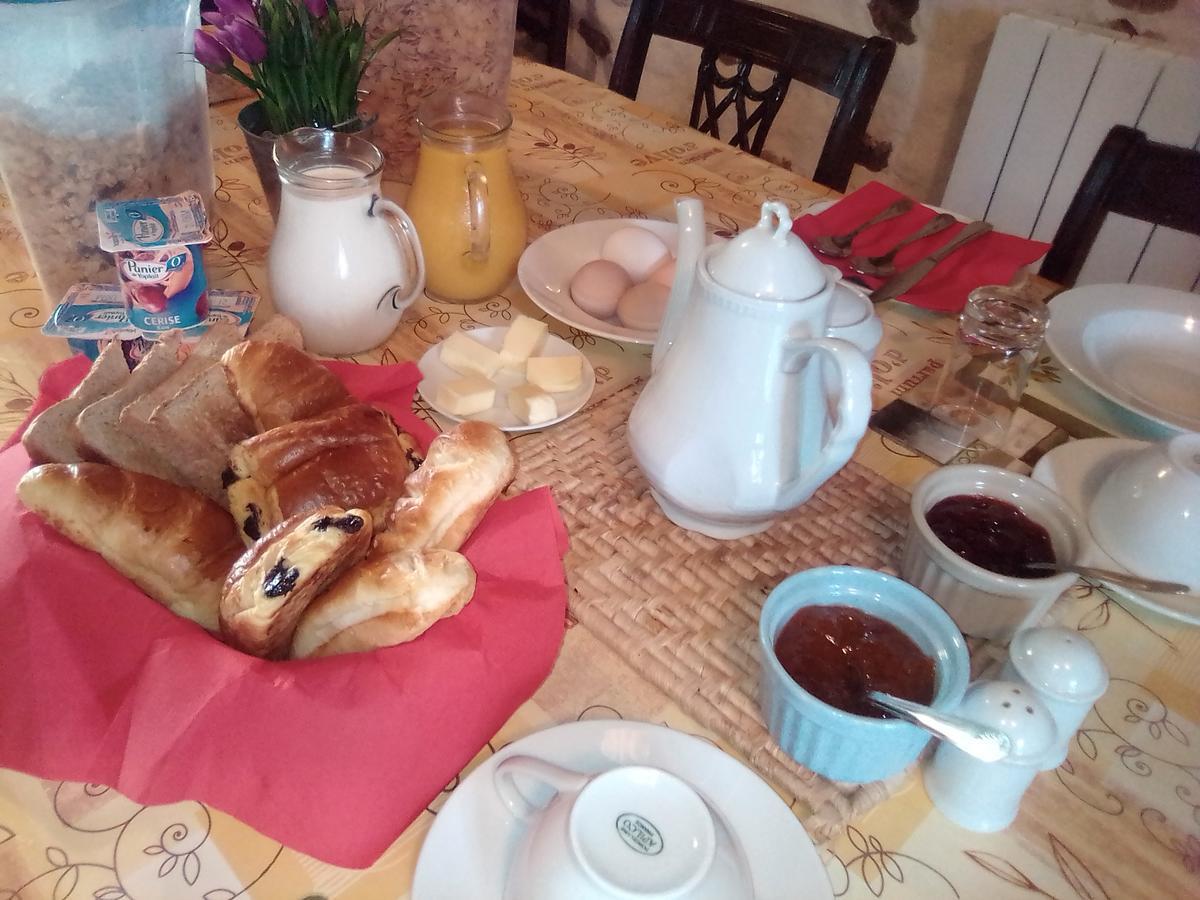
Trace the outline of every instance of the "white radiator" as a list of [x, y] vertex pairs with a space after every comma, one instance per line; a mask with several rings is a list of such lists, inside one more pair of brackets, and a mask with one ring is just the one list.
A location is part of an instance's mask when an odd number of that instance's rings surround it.
[[[1154, 140], [1194, 148], [1200, 147], [1200, 59], [1176, 55], [1148, 42], [1065, 22], [1008, 14], [999, 23], [942, 203], [958, 213], [988, 220], [1001, 230], [1050, 242], [1097, 148], [1114, 123], [1138, 127]], [[1112, 214], [1104, 223], [1077, 283], [1134, 282], [1197, 291], [1200, 287], [1200, 238]]]

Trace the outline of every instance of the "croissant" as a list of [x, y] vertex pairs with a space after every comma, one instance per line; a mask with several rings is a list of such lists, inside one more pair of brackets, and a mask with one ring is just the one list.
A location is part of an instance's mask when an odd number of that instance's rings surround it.
[[410, 641], [423, 633], [441, 618], [457, 614], [473, 596], [476, 582], [475, 572], [466, 558], [457, 552], [435, 549], [418, 551], [372, 552], [365, 560], [341, 576], [328, 590], [309, 605], [300, 620], [292, 639], [291, 656], [298, 658], [364, 651]]
[[99, 553], [108, 563], [169, 609], [214, 632], [218, 629], [218, 606], [224, 580], [243, 549], [233, 522], [223, 509], [198, 493], [152, 476], [95, 463], [41, 465], [24, 474], [16, 490], [23, 504], [76, 544]]
[[452, 550], [459, 549], [515, 474], [515, 461], [504, 434], [493, 425], [477, 421], [468, 421], [435, 438], [422, 465], [404, 484], [403, 494], [395, 503], [388, 519], [386, 531], [378, 536], [377, 545], [384, 550], [412, 550], [430, 547]]

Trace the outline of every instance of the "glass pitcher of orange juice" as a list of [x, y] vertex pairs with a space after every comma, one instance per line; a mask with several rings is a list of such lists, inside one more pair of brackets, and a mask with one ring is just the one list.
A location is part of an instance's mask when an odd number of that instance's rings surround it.
[[421, 142], [416, 173], [406, 206], [424, 248], [428, 294], [439, 300], [466, 304], [489, 299], [506, 287], [513, 277], [526, 240], [526, 212], [508, 156], [506, 140], [513, 119], [503, 104], [478, 95], [440, 91], [423, 101], [417, 113]]

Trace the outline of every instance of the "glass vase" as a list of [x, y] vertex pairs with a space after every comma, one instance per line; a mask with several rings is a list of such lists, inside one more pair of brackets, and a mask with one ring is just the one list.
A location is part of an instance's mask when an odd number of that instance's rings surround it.
[[372, 140], [388, 157], [389, 177], [412, 184], [420, 138], [415, 114], [422, 100], [434, 92], [444, 90], [474, 94], [505, 102], [511, 71], [515, 32], [516, 0], [381, 0], [371, 10], [368, 46], [381, 35], [398, 28], [401, 34], [378, 55], [367, 71], [364, 86], [371, 95], [371, 105], [380, 115]]

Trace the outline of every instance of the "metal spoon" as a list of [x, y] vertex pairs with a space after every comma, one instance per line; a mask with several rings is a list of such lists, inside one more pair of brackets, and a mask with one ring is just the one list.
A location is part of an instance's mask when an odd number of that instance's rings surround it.
[[874, 704], [918, 726], [976, 758], [986, 762], [998, 762], [1011, 754], [1011, 739], [1003, 732], [964, 718], [943, 713], [920, 704], [877, 691], [869, 691], [867, 697]]
[[1146, 578], [1122, 572], [1076, 564], [1068, 564], [1052, 562], [1025, 563], [1025, 568], [1034, 570], [1050, 572], [1071, 572], [1081, 576], [1107, 582], [1137, 591], [1174, 594], [1188, 594], [1192, 592], [1191, 587], [1185, 584]]
[[891, 276], [896, 270], [894, 259], [898, 252], [913, 242], [938, 233], [956, 223], [957, 219], [949, 213], [940, 213], [919, 229], [898, 242], [886, 253], [870, 257], [852, 256], [849, 261], [850, 268], [862, 274], [883, 277]]
[[914, 202], [908, 198], [901, 198], [874, 216], [865, 221], [852, 230], [841, 235], [819, 236], [813, 241], [813, 248], [824, 255], [839, 258], [844, 258], [851, 255], [851, 243], [858, 234], [869, 227], [899, 216], [910, 210]]

